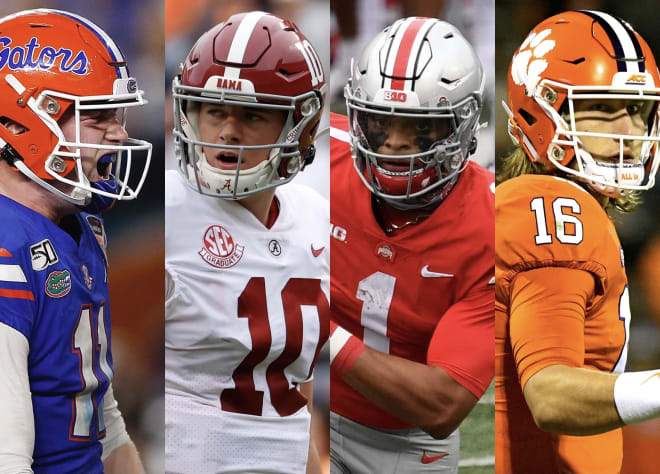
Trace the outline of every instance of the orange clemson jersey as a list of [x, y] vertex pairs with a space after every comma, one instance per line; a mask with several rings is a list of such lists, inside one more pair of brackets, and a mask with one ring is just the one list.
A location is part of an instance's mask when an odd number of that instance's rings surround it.
[[[525, 175], [503, 182], [496, 190], [496, 355], [495, 377], [496, 395], [496, 473], [567, 472], [619, 472], [622, 458], [622, 442], [620, 429], [599, 435], [577, 437], [543, 432], [537, 428], [523, 396], [523, 388], [531, 376], [549, 365], [560, 364], [608, 372], [622, 372], [625, 368], [630, 314], [623, 252], [613, 224], [596, 199], [577, 184], [558, 177], [535, 175]], [[524, 302], [517, 301], [516, 277], [522, 276], [517, 283], [527, 280], [530, 275], [522, 273], [535, 269], [548, 279], [547, 298], [556, 285], [553, 276], [565, 278], [560, 282], [563, 288], [580, 285], [591, 288], [583, 307], [578, 305], [580, 315], [559, 320], [560, 311], [534, 311], [534, 307], [543, 308], [543, 292], [539, 292], [537, 300], [527, 294]], [[527, 307], [526, 316], [516, 320], [511, 324], [512, 309]], [[577, 331], [565, 332], [568, 318], [573, 329], [579, 324]], [[583, 271], [593, 276], [595, 287]]]

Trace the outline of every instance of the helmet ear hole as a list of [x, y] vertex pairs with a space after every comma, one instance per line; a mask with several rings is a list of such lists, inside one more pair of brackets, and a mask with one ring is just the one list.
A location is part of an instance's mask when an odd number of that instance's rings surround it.
[[0, 124], [11, 133], [15, 136], [17, 136], [27, 132], [29, 132], [29, 128], [24, 125], [13, 120], [3, 115], [0, 119]]
[[526, 123], [530, 126], [534, 125], [537, 121], [537, 120], [534, 116], [524, 109], [520, 108], [518, 111], [519, 115], [524, 119]]

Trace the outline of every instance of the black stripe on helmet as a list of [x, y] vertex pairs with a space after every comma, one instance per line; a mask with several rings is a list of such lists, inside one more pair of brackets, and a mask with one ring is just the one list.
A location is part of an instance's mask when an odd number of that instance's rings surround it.
[[[617, 64], [617, 70], [620, 72], [628, 72], [628, 67], [626, 57], [621, 43], [618, 36], [606, 20], [595, 13], [587, 10], [578, 11], [590, 17], [602, 27], [608, 36], [613, 47]], [[638, 63], [640, 72], [644, 72], [645, 69], [643, 57], [641, 53], [641, 48], [634, 33], [628, 25], [620, 19], [610, 15], [612, 18], [621, 23], [625, 30], [628, 34], [634, 47]]]

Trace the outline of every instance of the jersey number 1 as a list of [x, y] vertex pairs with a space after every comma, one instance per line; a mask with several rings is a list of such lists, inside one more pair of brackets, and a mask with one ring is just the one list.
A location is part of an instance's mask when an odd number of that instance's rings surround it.
[[359, 300], [363, 302], [361, 314], [361, 324], [364, 328], [363, 337], [363, 342], [370, 347], [384, 353], [389, 353], [390, 347], [390, 340], [387, 336], [387, 326], [389, 310], [392, 302], [396, 281], [396, 277], [382, 272], [375, 272], [359, 282], [356, 297]]

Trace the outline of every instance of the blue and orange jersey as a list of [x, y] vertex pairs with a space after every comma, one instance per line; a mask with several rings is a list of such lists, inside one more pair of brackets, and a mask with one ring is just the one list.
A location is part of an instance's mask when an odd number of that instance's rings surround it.
[[102, 220], [94, 215], [82, 213], [71, 217], [73, 227], [79, 227], [80, 233], [76, 238], [42, 215], [4, 196], [0, 196], [0, 321], [23, 334], [29, 343], [28, 373], [34, 413], [35, 439], [33, 469], [35, 473], [78, 472], [92, 473], [103, 472], [100, 440], [105, 434], [103, 415], [103, 397], [113, 377], [106, 259], [105, 254], [106, 237]]

